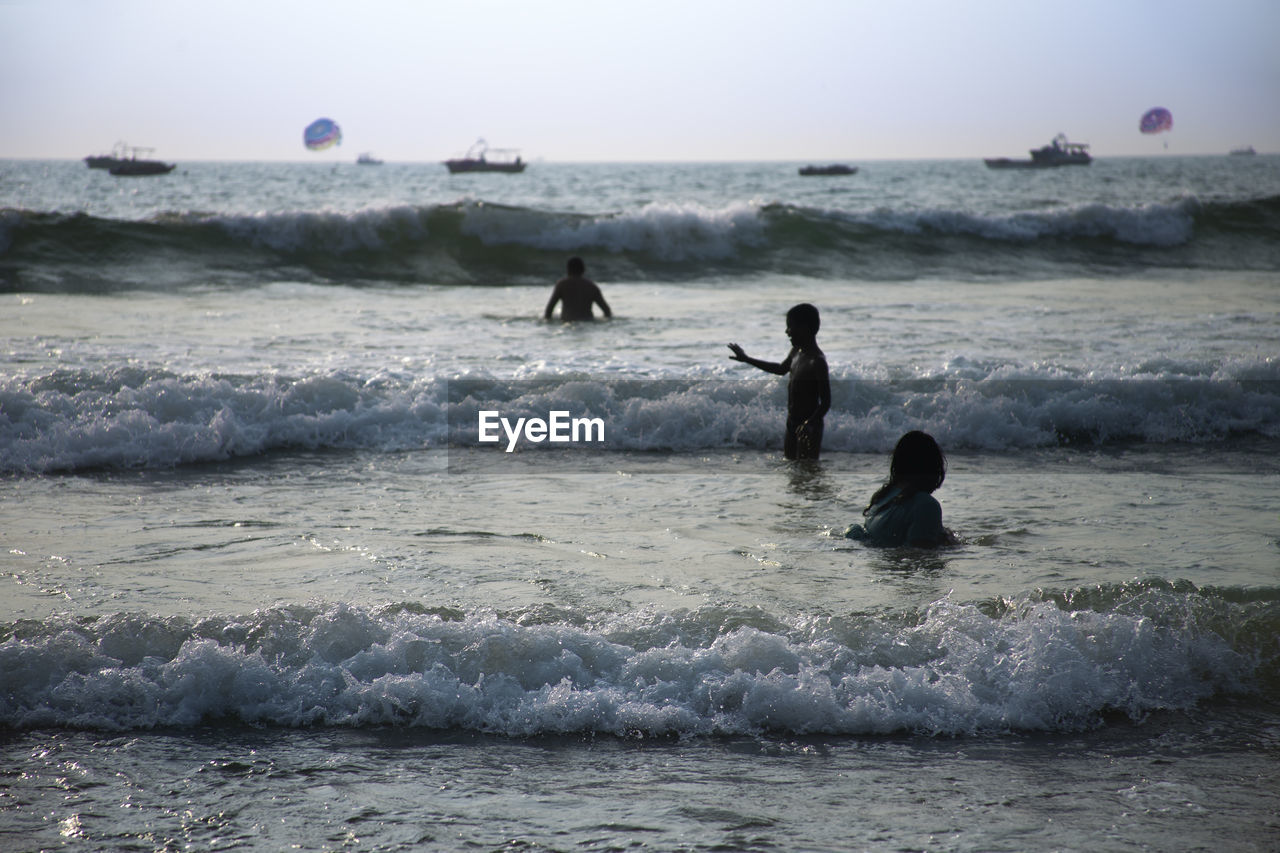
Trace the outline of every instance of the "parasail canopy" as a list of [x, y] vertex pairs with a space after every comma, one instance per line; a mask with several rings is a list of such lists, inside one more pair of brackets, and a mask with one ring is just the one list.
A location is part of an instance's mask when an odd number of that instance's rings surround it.
[[307, 149], [315, 151], [323, 150], [341, 143], [342, 135], [340, 127], [333, 120], [326, 118], [319, 118], [308, 125], [304, 132], [304, 143]]
[[1147, 111], [1141, 118], [1139, 126], [1140, 131], [1145, 134], [1153, 134], [1173, 129], [1173, 118], [1171, 113], [1168, 109], [1157, 107]]

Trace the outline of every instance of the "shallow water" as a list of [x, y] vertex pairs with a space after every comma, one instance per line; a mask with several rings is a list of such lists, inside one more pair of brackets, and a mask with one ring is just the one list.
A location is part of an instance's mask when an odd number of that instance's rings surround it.
[[582, 459], [571, 452], [487, 453], [471, 448], [389, 454], [312, 453], [204, 467], [9, 480], [1, 508], [11, 541], [25, 543], [7, 556], [14, 580], [6, 599], [15, 618], [42, 618], [69, 607], [79, 613], [141, 612], [178, 615], [216, 600], [218, 613], [236, 613], [313, 597], [368, 606], [400, 601], [504, 611], [543, 604], [629, 610], [726, 604], [789, 613], [820, 609], [834, 614], [922, 607], [948, 594], [973, 603], [1044, 587], [1058, 590], [1158, 576], [1205, 586], [1271, 587], [1280, 550], [1275, 529], [1276, 445], [1268, 440], [1206, 450], [1191, 447], [955, 454], [940, 498], [964, 546], [932, 553], [871, 549], [840, 537], [883, 474], [883, 458], [869, 454], [829, 454], [819, 468], [796, 466], [757, 453], [705, 452], [694, 458], [655, 453], [610, 454]]
[[203, 729], [109, 737], [70, 733], [10, 740], [5, 752], [23, 755], [21, 786], [8, 785], [5, 849], [66, 848], [150, 849], [169, 845], [208, 849], [452, 849], [869, 850], [1184, 849], [1267, 850], [1280, 835], [1275, 815], [1276, 732], [1245, 713], [1209, 720], [1122, 722], [1088, 734], [1039, 734], [957, 739], [911, 738], [834, 739], [754, 738], [694, 742], [540, 738], [528, 740], [385, 729], [297, 731]]

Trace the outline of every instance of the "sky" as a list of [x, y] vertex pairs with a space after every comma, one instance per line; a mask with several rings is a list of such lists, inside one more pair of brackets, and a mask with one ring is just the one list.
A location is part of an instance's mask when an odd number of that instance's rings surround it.
[[[1243, 145], [1280, 153], [1280, 0], [584, 0], [0, 0], [0, 158], [76, 158], [108, 151], [117, 140], [152, 147], [163, 160], [349, 160], [368, 150], [389, 161], [432, 162], [459, 154], [480, 137], [534, 161], [830, 161], [1017, 156], [1063, 132], [1099, 157], [1156, 154], [1219, 154]], [[333, 118], [345, 132], [341, 147], [308, 153], [302, 129], [317, 117]], [[1173, 111], [1174, 129], [1156, 138], [1138, 133], [1139, 116], [1156, 105]]]

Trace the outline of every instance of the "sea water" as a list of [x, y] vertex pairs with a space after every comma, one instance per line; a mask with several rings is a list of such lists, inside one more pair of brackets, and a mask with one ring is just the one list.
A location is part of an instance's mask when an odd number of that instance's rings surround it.
[[[164, 178], [122, 180], [68, 161], [0, 163], [0, 846], [6, 849], [1084, 850], [1273, 849], [1279, 841], [1280, 699], [1280, 158], [1100, 159], [1087, 169], [995, 173], [969, 161], [867, 163], [850, 178], [799, 178], [795, 164], [531, 164], [525, 174], [452, 176], [433, 164], [185, 164]], [[910, 428], [935, 434], [951, 462], [938, 498], [960, 545], [936, 551], [869, 548], [841, 536], [886, 474], [893, 442]], [[786, 381], [729, 360], [728, 341], [770, 361], [785, 357], [784, 312], [801, 300], [819, 306], [834, 399], [818, 464], [781, 459]], [[583, 257], [616, 313], [612, 321], [568, 326], [540, 320], [551, 285], [572, 253]], [[529, 420], [562, 411], [603, 424], [603, 442], [487, 444], [477, 436], [480, 411]]]

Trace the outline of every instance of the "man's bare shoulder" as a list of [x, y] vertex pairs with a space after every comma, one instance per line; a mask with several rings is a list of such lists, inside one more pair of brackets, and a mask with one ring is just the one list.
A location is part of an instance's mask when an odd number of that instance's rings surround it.
[[562, 278], [556, 283], [555, 288], [574, 292], [591, 291], [599, 288], [592, 280], [579, 276], [567, 276]]

